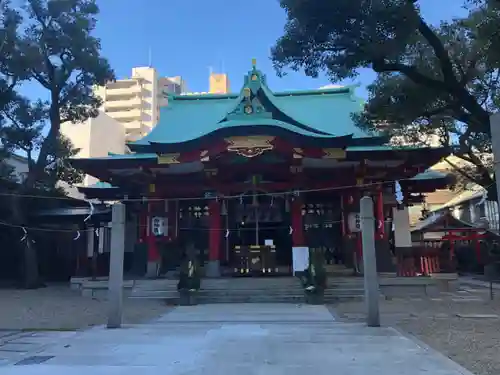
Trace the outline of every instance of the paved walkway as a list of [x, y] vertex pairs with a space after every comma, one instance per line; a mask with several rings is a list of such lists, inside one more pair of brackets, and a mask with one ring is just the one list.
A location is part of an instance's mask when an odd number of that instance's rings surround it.
[[[85, 332], [62, 335], [57, 343], [51, 342], [14, 365], [0, 366], [1, 375], [45, 375], [90, 374], [95, 375], [158, 374], [165, 375], [190, 374], [287, 375], [301, 374], [330, 375], [334, 373], [356, 375], [366, 374], [405, 375], [429, 374], [436, 375], [450, 375], [469, 374], [465, 370], [444, 357], [389, 328], [368, 328], [363, 325], [334, 322], [326, 307], [288, 304], [234, 304], [230, 305], [203, 305], [192, 307], [180, 307], [156, 321], [149, 324], [131, 326], [116, 330], [107, 330], [99, 326]], [[23, 337], [25, 345], [33, 344], [42, 345], [44, 339], [41, 334]]]

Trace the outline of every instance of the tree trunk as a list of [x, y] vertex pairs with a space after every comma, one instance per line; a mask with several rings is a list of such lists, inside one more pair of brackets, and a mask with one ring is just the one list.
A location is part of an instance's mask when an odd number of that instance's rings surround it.
[[[25, 239], [21, 243], [23, 254], [23, 258], [24, 262], [23, 267], [23, 275], [22, 273], [23, 280], [22, 284], [24, 288], [33, 289], [42, 286], [39, 275], [38, 258], [35, 246], [30, 237], [30, 233], [28, 232]], [[23, 197], [13, 195], [11, 201], [12, 216], [15, 225], [24, 226], [26, 223], [25, 211], [22, 206], [22, 201]], [[20, 240], [24, 235], [24, 231], [19, 228], [20, 236]]]

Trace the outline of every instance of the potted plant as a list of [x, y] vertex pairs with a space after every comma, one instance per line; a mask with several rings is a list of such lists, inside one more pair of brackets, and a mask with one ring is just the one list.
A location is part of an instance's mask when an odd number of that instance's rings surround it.
[[318, 251], [311, 250], [310, 255], [309, 268], [301, 275], [301, 279], [304, 290], [305, 302], [309, 304], [319, 305], [324, 303], [324, 294], [327, 284], [327, 276], [324, 264], [324, 260], [321, 255], [323, 255]]
[[188, 256], [183, 263], [181, 267], [178, 285], [179, 297], [179, 302], [181, 306], [189, 306], [197, 304], [197, 294], [200, 288], [201, 281], [200, 276], [199, 267], [196, 260], [194, 256]]

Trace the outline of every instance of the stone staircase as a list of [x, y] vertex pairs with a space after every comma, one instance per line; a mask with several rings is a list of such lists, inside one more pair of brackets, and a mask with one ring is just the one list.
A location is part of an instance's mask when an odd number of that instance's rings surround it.
[[177, 285], [178, 281], [174, 279], [146, 279], [144, 280], [136, 280], [132, 289], [130, 293], [129, 298], [133, 298], [156, 299], [162, 299], [168, 301], [176, 302], [178, 300], [178, 296]]
[[[225, 303], [304, 303], [303, 289], [299, 279], [294, 277], [242, 278], [203, 279], [199, 293], [198, 302], [202, 304]], [[158, 279], [156, 280], [136, 280], [130, 294], [130, 298], [162, 299], [168, 302], [174, 303], [178, 302], [177, 280]], [[328, 281], [328, 287], [325, 293], [325, 303], [331, 303], [341, 301], [359, 300], [364, 297], [363, 278], [347, 277], [330, 277]]]
[[199, 293], [199, 303], [268, 303], [299, 303], [304, 300], [302, 287], [298, 278], [290, 277], [250, 278], [243, 278], [213, 279], [204, 279], [202, 282], [202, 287]]
[[354, 277], [351, 276], [347, 277], [328, 277], [328, 284], [327, 288], [325, 292], [325, 302], [329, 303], [333, 302], [356, 301], [363, 300], [364, 296], [364, 281], [362, 277]]

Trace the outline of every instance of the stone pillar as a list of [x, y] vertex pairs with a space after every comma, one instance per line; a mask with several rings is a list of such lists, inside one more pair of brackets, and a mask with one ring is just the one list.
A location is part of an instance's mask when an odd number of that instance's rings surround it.
[[365, 196], [360, 200], [360, 209], [362, 236], [363, 260], [364, 279], [365, 301], [367, 312], [367, 325], [370, 327], [380, 327], [379, 299], [379, 290], [376, 259], [375, 244], [373, 233], [377, 231], [374, 227], [375, 218], [374, 215], [374, 205], [371, 197]]
[[209, 203], [209, 259], [206, 266], [206, 270], [205, 275], [208, 277], [220, 277], [220, 258], [221, 236], [222, 225], [221, 214], [221, 209], [219, 201], [214, 200]]
[[125, 205], [121, 203], [117, 203], [112, 206], [112, 223], [111, 236], [110, 263], [108, 287], [108, 302], [109, 306], [107, 328], [121, 328], [122, 319], [123, 287], [123, 272], [124, 262], [125, 240], [125, 222], [126, 218], [125, 211]]
[[412, 245], [408, 207], [400, 209], [396, 208], [393, 209], [394, 239], [394, 243], [398, 266], [397, 267], [398, 276], [415, 276], [416, 272], [415, 264], [415, 260], [412, 253]]
[[410, 228], [410, 220], [408, 207], [404, 207], [403, 209], [394, 208], [393, 211], [394, 237], [394, 242], [396, 250], [407, 248], [411, 248], [412, 244]]
[[291, 206], [291, 226], [293, 231], [292, 234], [292, 243], [294, 247], [305, 246], [303, 219], [302, 212], [302, 200], [298, 197], [294, 197]]

